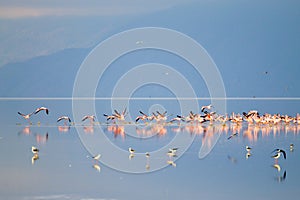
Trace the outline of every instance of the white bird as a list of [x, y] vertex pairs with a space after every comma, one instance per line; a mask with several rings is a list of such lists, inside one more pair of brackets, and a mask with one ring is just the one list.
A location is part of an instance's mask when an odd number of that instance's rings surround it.
[[248, 146], [246, 146], [246, 151], [250, 153], [250, 152], [252, 148]]
[[150, 153], [149, 152], [145, 152], [147, 153], [145, 154], [147, 159], [150, 157]]
[[129, 146], [129, 150], [128, 148], [130, 154], [134, 154], [135, 152], [135, 150], [130, 147]]
[[95, 161], [99, 161], [99, 160], [101, 156], [101, 154], [98, 154], [92, 157]]
[[38, 154], [39, 150], [37, 147], [32, 146], [32, 149], [31, 150], [33, 154]]
[[30, 118], [33, 113], [25, 114], [18, 112], [18, 114], [22, 116], [24, 119], [28, 120], [29, 124], [30, 122]]
[[34, 113], [35, 114], [39, 113], [41, 111], [45, 110], [45, 111], [48, 116], [49, 112], [49, 109], [45, 107], [40, 107], [36, 109]]
[[203, 106], [201, 108], [201, 112], [204, 112], [205, 108], [207, 110], [211, 110], [213, 106], [210, 104], [211, 105]]

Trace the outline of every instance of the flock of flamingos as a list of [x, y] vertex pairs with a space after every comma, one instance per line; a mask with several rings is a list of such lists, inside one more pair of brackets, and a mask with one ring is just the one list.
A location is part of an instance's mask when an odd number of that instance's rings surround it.
[[[167, 130], [165, 126], [173, 126], [172, 132], [182, 132], [184, 129], [191, 133], [214, 134], [210, 131], [216, 131], [215, 125], [221, 128], [218, 131], [228, 132], [227, 126], [229, 126], [232, 133], [227, 139], [229, 140], [238, 135], [240, 132], [242, 125], [246, 123], [249, 127], [244, 131], [243, 135], [253, 140], [258, 134], [257, 127], [261, 132], [272, 129], [274, 133], [279, 128], [285, 127], [287, 131], [291, 126], [295, 132], [298, 132], [300, 125], [300, 114], [297, 113], [294, 117], [288, 115], [274, 114], [270, 114], [266, 113], [262, 115], [256, 110], [251, 110], [240, 114], [233, 113], [230, 115], [220, 115], [215, 112], [212, 105], [201, 106], [201, 113], [194, 113], [190, 111], [187, 116], [179, 115], [168, 115], [166, 111], [162, 113], [158, 111], [154, 112], [148, 115], [141, 111], [139, 111], [140, 115], [135, 118], [135, 122], [127, 122], [126, 119], [127, 113], [126, 108], [121, 112], [114, 110], [114, 113], [110, 114], [102, 114], [106, 119], [107, 130], [114, 133], [115, 136], [120, 135], [125, 138], [124, 124], [134, 124], [145, 125], [140, 127], [136, 127], [137, 134], [153, 134], [162, 135], [166, 134]], [[87, 133], [93, 133], [93, 126], [100, 123], [96, 121], [96, 117], [93, 115], [85, 115], [80, 122], [89, 121], [89, 124], [83, 124], [84, 131]], [[64, 132], [68, 131], [71, 125], [77, 125], [67, 116], [64, 115], [57, 118], [57, 123], [63, 122], [63, 126], [58, 126], [60, 132]], [[49, 113], [49, 109], [45, 107], [40, 107], [28, 114], [24, 114], [20, 112], [17, 113], [28, 121], [29, 125], [33, 125], [30, 121], [31, 116], [36, 115], [43, 111], [48, 115]], [[280, 171], [280, 167], [278, 164], [278, 160], [281, 155], [286, 159], [286, 152], [282, 149], [277, 148], [273, 152], [272, 158], [275, 160], [274, 168]], [[38, 159], [39, 148], [32, 146], [32, 154], [33, 152], [32, 162]], [[177, 148], [170, 149], [166, 154], [170, 157], [175, 157], [176, 155]], [[246, 146], [246, 158], [248, 159], [251, 155], [251, 147]], [[130, 160], [134, 155], [135, 150], [129, 146]], [[92, 157], [96, 162], [100, 159], [101, 155], [99, 154]], [[175, 167], [176, 165], [172, 160], [168, 160], [169, 164]], [[99, 171], [100, 167], [97, 163], [92, 166]], [[294, 144], [290, 144], [290, 151], [294, 150]], [[150, 156], [148, 152], [145, 154], [148, 160]], [[25, 128], [29, 128], [31, 126], [26, 126]], [[48, 134], [46, 134], [46, 139], [48, 138]]]
[[[167, 110], [163, 113], [158, 111], [151, 113], [153, 114], [148, 115], [141, 111], [139, 111], [140, 115], [135, 118], [135, 123], [142, 121], [146, 123], [149, 122], [164, 123], [165, 125], [169, 125], [175, 123], [179, 124], [183, 123], [190, 124], [199, 124], [207, 122], [211, 124], [218, 122], [224, 125], [228, 122], [237, 124], [239, 123], [246, 122], [249, 124], [264, 124], [275, 125], [285, 123], [283, 124], [288, 124], [292, 123], [300, 125], [300, 115], [299, 113], [294, 117], [288, 115], [274, 114], [270, 114], [266, 113], [261, 116], [257, 110], [250, 110], [248, 113], [244, 112], [241, 114], [232, 113], [230, 116], [228, 114], [224, 115], [220, 115], [215, 112], [210, 110], [214, 107], [211, 104], [206, 106], [202, 106], [201, 113], [194, 113], [191, 111], [187, 116], [177, 115], [173, 118], [169, 119], [172, 115], [167, 115]], [[111, 115], [103, 114], [107, 121], [107, 122], [116, 123], [117, 121], [121, 123], [126, 124], [125, 118], [127, 114], [126, 107], [123, 112], [118, 112], [116, 109]], [[43, 110], [48, 116], [49, 112], [49, 109], [45, 107], [38, 107], [35, 111], [28, 114], [24, 114], [20, 112], [17, 113], [30, 123], [30, 117], [37, 114]], [[96, 117], [93, 115], [86, 115], [82, 118], [82, 122], [89, 119], [92, 125], [95, 121]], [[71, 123], [70, 117], [66, 116], [62, 116], [57, 119], [57, 122], [64, 121], [64, 124]], [[131, 124], [131, 121], [126, 123]]]

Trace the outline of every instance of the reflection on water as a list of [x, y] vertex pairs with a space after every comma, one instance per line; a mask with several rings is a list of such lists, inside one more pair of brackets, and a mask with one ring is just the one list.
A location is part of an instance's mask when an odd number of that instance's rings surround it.
[[35, 162], [35, 161], [39, 159], [39, 155], [38, 154], [34, 154], [31, 159], [33, 165]]
[[273, 179], [276, 179], [274, 180], [280, 183], [281, 182], [285, 181], [286, 177], [286, 172], [287, 174], [286, 170], [285, 170], [282, 175], [279, 175]]
[[[300, 128], [299, 124], [289, 123], [281, 123], [274, 125], [267, 124], [229, 123], [203, 123], [193, 124], [189, 123], [173, 124], [165, 123], [125, 124], [110, 124], [100, 125], [109, 140], [125, 150], [130, 146], [134, 147], [139, 152], [144, 152], [141, 160], [145, 170], [150, 171], [154, 166], [155, 160], [160, 159], [170, 167], [144, 177], [148, 180], [147, 187], [156, 187], [157, 182], [162, 182], [162, 188], [166, 185], [173, 185], [176, 181], [174, 177], [180, 178], [187, 185], [192, 188], [190, 192], [194, 194], [200, 194], [197, 188], [191, 185], [200, 185], [205, 190], [210, 191], [213, 187], [210, 182], [205, 184], [205, 180], [213, 179], [217, 186], [219, 192], [226, 192], [226, 185], [237, 185], [238, 190], [245, 192], [242, 186], [245, 180], [260, 193], [264, 193], [263, 186], [268, 184], [277, 190], [282, 190], [275, 186], [285, 184], [285, 187], [293, 188], [300, 176], [297, 172], [300, 165], [300, 161], [297, 148], [300, 144], [299, 133]], [[15, 132], [16, 139], [6, 140], [13, 135], [1, 135], [1, 144], [6, 141], [10, 144], [20, 143], [21, 145], [13, 150], [19, 155], [12, 161], [9, 155], [1, 154], [4, 161], [0, 164], [5, 172], [0, 172], [2, 177], [5, 173], [15, 173], [14, 169], [23, 171], [27, 175], [19, 176], [20, 181], [28, 182], [33, 177], [38, 176], [42, 177], [47, 176], [50, 181], [50, 174], [64, 176], [66, 180], [73, 176], [79, 176], [83, 182], [92, 181], [95, 186], [108, 183], [117, 184], [125, 190], [132, 189], [127, 185], [132, 185], [138, 176], [124, 175], [108, 168], [102, 163], [101, 158], [109, 155], [98, 152], [101, 157], [96, 154], [92, 156], [87, 156], [88, 152], [85, 151], [80, 142], [73, 142], [79, 140], [74, 124], [62, 125], [18, 125], [10, 128]], [[176, 149], [169, 149], [163, 157], [156, 157], [151, 152], [151, 147], [160, 147], [172, 140], [176, 134], [182, 134], [186, 137], [195, 136], [194, 144], [176, 161]], [[211, 146], [215, 138], [220, 133], [220, 138], [207, 158], [201, 160], [197, 157], [199, 149], [203, 144]], [[93, 138], [97, 136], [96, 122], [92, 125], [88, 123], [76, 126], [83, 129], [87, 136]], [[272, 150], [279, 148], [286, 150], [287, 159], [279, 158], [277, 162], [272, 158]], [[45, 187], [39, 186], [41, 191], [46, 192], [51, 184], [52, 191], [61, 191], [58, 186], [50, 182], [42, 178], [41, 182]], [[82, 195], [86, 196], [89, 187], [78, 183], [73, 184]], [[138, 155], [129, 152], [125, 159], [132, 163], [139, 159]], [[35, 146], [40, 150], [38, 154], [32, 154], [30, 150], [31, 146]], [[5, 168], [5, 163], [15, 163], [12, 169]], [[117, 199], [130, 199], [131, 195], [121, 192], [125, 196]], [[8, 182], [6, 177], [0, 183], [5, 189], [4, 182]], [[115, 194], [105, 187], [106, 194]], [[128, 136], [127, 130], [136, 131]], [[240, 198], [244, 197], [242, 193], [236, 195]], [[278, 192], [271, 195], [274, 200]], [[180, 183], [174, 190], [180, 190]], [[18, 182], [9, 187], [17, 187]], [[142, 186], [137, 185], [138, 190], [142, 190]], [[63, 184], [67, 184], [65, 180], [60, 180]], [[271, 189], [265, 193], [275, 192]], [[140, 140], [145, 136], [148, 140]], [[179, 199], [173, 194], [173, 199]], [[114, 180], [110, 177], [119, 177]], [[123, 180], [125, 176], [128, 183]], [[236, 176], [232, 180], [230, 176]], [[100, 178], [93, 178], [95, 175]], [[23, 135], [27, 137], [19, 137]], [[27, 159], [19, 159], [23, 157]]]
[[69, 132], [70, 128], [70, 125], [66, 125], [62, 126], [58, 126], [58, 131], [63, 133], [66, 132], [64, 133]]
[[94, 132], [94, 126], [92, 125], [85, 125], [83, 126], [84, 132], [84, 133], [89, 134], [93, 134]]
[[49, 135], [48, 133], [44, 134], [44, 135], [37, 133], [36, 132], [35, 136], [37, 144], [45, 144], [47, 142]]
[[31, 131], [30, 126], [25, 126], [22, 130], [18, 132], [19, 136], [21, 134], [27, 135], [30, 135], [31, 133]]

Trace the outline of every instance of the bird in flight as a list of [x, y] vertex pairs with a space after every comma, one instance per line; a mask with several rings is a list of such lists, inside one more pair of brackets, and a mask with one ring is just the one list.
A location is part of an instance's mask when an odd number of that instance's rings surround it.
[[41, 111], [45, 110], [45, 111], [48, 116], [49, 112], [49, 109], [45, 107], [40, 107], [36, 109], [34, 113], [35, 114], [39, 113]]
[[20, 112], [17, 113], [20, 115], [30, 123], [30, 118], [33, 113], [25, 114], [24, 114]]
[[203, 106], [201, 108], [201, 112], [204, 112], [205, 108], [207, 110], [211, 110], [213, 106], [210, 104], [211, 105]]
[[68, 120], [70, 124], [71, 123], [71, 119], [67, 116], [62, 116], [58, 118], [57, 121], [58, 122], [62, 120], [64, 120], [64, 121], [65, 126]]
[[95, 121], [95, 116], [93, 115], [85, 115], [82, 119], [82, 121], [84, 121], [88, 119], [89, 119], [91, 124], [93, 124]]
[[127, 108], [125, 108], [122, 113], [120, 113], [116, 110], [114, 110], [115, 114], [113, 114], [115, 117], [116, 118], [120, 121], [124, 121], [125, 119], [126, 114], [127, 116], [126, 110], [127, 112]]

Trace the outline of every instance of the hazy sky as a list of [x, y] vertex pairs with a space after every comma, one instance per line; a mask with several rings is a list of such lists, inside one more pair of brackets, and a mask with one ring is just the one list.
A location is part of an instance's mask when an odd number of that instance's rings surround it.
[[[0, 0], [0, 43], [1, 47], [0, 54], [0, 66], [10, 62], [23, 61], [41, 55], [47, 55], [68, 48], [82, 48], [91, 47], [113, 34], [132, 27], [159, 26], [175, 29], [191, 36], [202, 44], [208, 39], [212, 42], [219, 42], [216, 47], [225, 46], [228, 41], [233, 45], [250, 46], [261, 45], [265, 43], [257, 44], [251, 43], [251, 36], [258, 36], [260, 40], [267, 40], [279, 34], [283, 40], [294, 40], [294, 45], [299, 45], [299, 40], [294, 36], [299, 35], [299, 2], [295, 1], [242, 1], [231, 0], [224, 2], [209, 0], [189, 0], [185, 1], [177, 0], [155, 0], [151, 1], [139, 0], [83, 1], [77, 0], [55, 1], [49, 0], [42, 1], [34, 0], [27, 1], [19, 0]], [[270, 42], [276, 43], [281, 41], [275, 40]], [[273, 32], [274, 36], [269, 34]]]
[[158, 0], [149, 1], [145, 0], [115, 0], [107, 1], [99, 0], [101, 1], [90, 0], [86, 1], [74, 0], [68, 0], [64, 1], [54, 0], [36, 1], [38, 0], [23, 1], [21, 0], [5, 1], [1, 1], [0, 17], [9, 19], [29, 17], [54, 16], [117, 16], [129, 14], [138, 14], [149, 13], [155, 11], [167, 9], [175, 5], [186, 4], [195, 0], [179, 1], [181, 0], [166, 0], [162, 1]]
[[[300, 72], [300, 9], [300, 2], [291, 0], [287, 1], [276, 0], [272, 1], [239, 1], [235, 0], [225, 1], [182, 1], [176, 0], [156, 1], [52, 1], [0, 1], [0, 68], [9, 63], [21, 62], [19, 66], [2, 79], [4, 85], [12, 82], [11, 78], [18, 72], [19, 88], [15, 87], [15, 93], [10, 91], [10, 95], [17, 95], [28, 96], [37, 90], [42, 90], [28, 80], [24, 80], [29, 73], [24, 67], [32, 67], [36, 73], [48, 72], [56, 77], [61, 77], [60, 81], [65, 79], [65, 75], [52, 73], [50, 68], [54, 66], [58, 73], [64, 68], [69, 68], [63, 72], [69, 74], [67, 82], [72, 85], [79, 64], [83, 61], [84, 53], [64, 55], [63, 50], [75, 48], [86, 48], [87, 53], [97, 44], [113, 35], [132, 28], [153, 26], [173, 29], [191, 37], [204, 47], [213, 59], [220, 71], [225, 84], [227, 95], [237, 97], [299, 97], [300, 93], [298, 87], [300, 80], [298, 76]], [[129, 66], [151, 62], [165, 63], [173, 66], [182, 64], [174, 59], [166, 59], [165, 54], [159, 55], [155, 54], [146, 54], [134, 59], [118, 60]], [[204, 90], [199, 87], [199, 80], [189, 75], [188, 79], [194, 85], [198, 85], [198, 96], [205, 96]], [[113, 76], [108, 76], [108, 80], [116, 79], [122, 75], [119, 70], [113, 70]], [[30, 59], [38, 58], [38, 56], [49, 56], [42, 60], [31, 63]], [[24, 81], [32, 87], [32, 93], [25, 91]], [[70, 58], [77, 55], [76, 64], [70, 65]], [[193, 74], [191, 70], [185, 69], [180, 73]], [[33, 93], [38, 96], [49, 95], [49, 93]], [[53, 95], [59, 95], [56, 88], [53, 88]], [[34, 76], [32, 80], [39, 81], [39, 77]], [[67, 96], [70, 96], [71, 89], [67, 89]], [[55, 63], [58, 54], [60, 64]], [[52, 81], [51, 77], [42, 81]], [[74, 71], [69, 71], [73, 65]], [[293, 112], [294, 106], [289, 110]]]
[[0, 66], [7, 63], [26, 60], [33, 57], [41, 55], [45, 55], [68, 48], [77, 48], [90, 47], [102, 40], [104, 35], [112, 31], [114, 32], [124, 25], [131, 21], [135, 21], [140, 17], [161, 11], [168, 10], [174, 7], [189, 4], [194, 0], [183, 1], [178, 0], [152, 1], [137, 1], [139, 0], [125, 1], [116, 0], [110, 1], [81, 1], [77, 0], [73, 1], [53, 1], [49, 0], [45, 1], [35, 1], [37, 0], [25, 1], [20, 0], [12, 1], [6, 1], [0, 0], [0, 43], [1, 47], [0, 54]]

